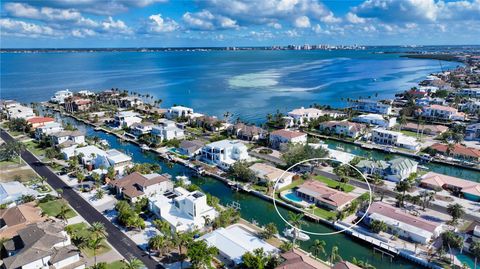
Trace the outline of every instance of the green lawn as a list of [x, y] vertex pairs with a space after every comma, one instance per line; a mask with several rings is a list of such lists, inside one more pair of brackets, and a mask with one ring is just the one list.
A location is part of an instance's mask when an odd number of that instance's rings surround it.
[[[315, 215], [327, 220], [328, 220], [336, 215], [336, 212], [334, 211], [330, 211], [322, 208], [316, 207], [315, 206], [314, 213]], [[306, 209], [307, 212], [311, 212], [311, 209]]]
[[106, 269], [123, 269], [125, 264], [120, 261], [113, 261], [115, 262], [109, 263], [107, 264]]
[[401, 130], [401, 133], [405, 135], [417, 138], [418, 137], [416, 132], [405, 130]]
[[[78, 224], [74, 224], [67, 226], [67, 230], [68, 229], [70, 234], [74, 234], [80, 237], [87, 238], [89, 237], [90, 233], [88, 230], [88, 226], [87, 223], [76, 223]], [[109, 245], [104, 241], [103, 242], [100, 248], [96, 250], [96, 255], [98, 256], [106, 253], [110, 251], [111, 249]], [[94, 257], [94, 250], [86, 247], [84, 247], [80, 250], [88, 257]], [[120, 268], [118, 267], [110, 267], [113, 268]]]
[[67, 219], [77, 216], [77, 215], [65, 201], [61, 200], [54, 200], [47, 202], [43, 203], [39, 203], [39, 205], [43, 212], [49, 216], [51, 216], [56, 217], [59, 213], [62, 205], [64, 204], [68, 206], [69, 210], [67, 214]]
[[354, 190], [355, 189], [354, 186], [347, 184], [344, 185], [344, 184], [335, 180], [328, 178], [327, 177], [318, 175], [319, 176], [314, 177], [315, 179], [320, 181], [324, 183], [329, 187], [334, 189], [338, 186], [339, 186], [343, 187], [345, 192], [350, 192]]
[[290, 184], [282, 188], [277, 191], [276, 192], [276, 193], [280, 193], [286, 190], [295, 188], [296, 187], [299, 185], [303, 184], [304, 182], [304, 180], [302, 179], [299, 179], [295, 180]]
[[45, 149], [40, 148], [36, 142], [34, 141], [29, 141], [25, 142], [22, 142], [26, 145], [27, 149], [35, 155], [38, 156], [44, 156], [45, 154]]

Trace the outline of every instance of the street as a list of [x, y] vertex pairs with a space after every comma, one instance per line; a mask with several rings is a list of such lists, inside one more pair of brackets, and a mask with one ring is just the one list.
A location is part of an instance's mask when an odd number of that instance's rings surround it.
[[[91, 224], [94, 222], [99, 222], [103, 223], [108, 234], [107, 238], [110, 244], [122, 255], [127, 259], [136, 258], [142, 261], [147, 268], [164, 268], [148, 256], [149, 255], [137, 247], [135, 243], [86, 201], [69, 186], [65, 183], [43, 163], [36, 158], [33, 154], [28, 151], [24, 151], [21, 155], [22, 159], [34, 170], [41, 176], [47, 178], [47, 183], [54, 189], [63, 189], [63, 197], [85, 220]], [[3, 130], [0, 130], [0, 136], [5, 142], [14, 140], [15, 139]]]

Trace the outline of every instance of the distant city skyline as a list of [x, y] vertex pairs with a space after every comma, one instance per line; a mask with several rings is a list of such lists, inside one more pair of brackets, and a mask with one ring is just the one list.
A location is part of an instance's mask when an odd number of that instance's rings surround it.
[[49, 0], [43, 1], [9, 0], [2, 3], [0, 12], [1, 48], [78, 48], [127, 47], [216, 47], [239, 46], [283, 46], [291, 44], [374, 45], [480, 45], [480, 0], [460, 0], [446, 1], [424, 0], [357, 0], [353, 1], [281, 0], [248, 1], [238, 0], [225, 1], [219, 0], [186, 1], [150, 0], [108, 0], [104, 1], [84, 0]]

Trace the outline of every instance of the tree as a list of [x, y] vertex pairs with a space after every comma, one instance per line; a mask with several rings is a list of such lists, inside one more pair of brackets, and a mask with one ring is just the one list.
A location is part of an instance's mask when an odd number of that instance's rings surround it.
[[435, 200], [435, 192], [427, 191], [428, 190], [425, 190], [421, 191], [418, 197], [420, 198], [422, 206], [422, 210], [426, 210], [424, 209], [429, 206], [431, 202]]
[[103, 240], [103, 238], [99, 237], [94, 237], [92, 236], [87, 242], [87, 247], [93, 250], [94, 260], [94, 264], [96, 265], [97, 263], [97, 259], [96, 261], [97, 256], [97, 252], [103, 245], [102, 246]]
[[377, 220], [372, 220], [370, 223], [370, 230], [371, 228], [372, 232], [377, 233], [383, 232], [387, 230], [387, 226], [385, 222]]
[[102, 189], [98, 189], [95, 194], [95, 199], [100, 200], [104, 197], [105, 193], [106, 192]]
[[183, 249], [190, 245], [193, 241], [194, 233], [177, 233], [179, 232], [175, 233], [173, 240], [174, 245], [178, 247], [180, 257], [181, 261], [181, 268], [183, 268], [183, 263], [186, 257], [183, 252]]
[[190, 260], [193, 269], [210, 268], [212, 260], [214, 256], [218, 255], [219, 251], [216, 247], [209, 247], [205, 241], [201, 240], [202, 241], [195, 241], [191, 243], [187, 251], [187, 256]]
[[357, 259], [354, 257], [353, 256], [352, 263], [364, 269], [375, 269], [377, 268], [367, 262], [362, 260]]
[[32, 195], [22, 195], [20, 198], [21, 202], [23, 203], [27, 203], [31, 202], [35, 200], [35, 197]]
[[165, 253], [165, 249], [168, 247], [169, 243], [169, 242], [166, 236], [162, 235], [156, 235], [152, 237], [151, 237], [148, 242], [148, 247], [149, 245], [150, 250], [159, 251], [161, 256]]
[[293, 235], [293, 244], [295, 244], [297, 238], [299, 233], [299, 230], [303, 224], [305, 224], [307, 223], [303, 220], [304, 214], [301, 213], [297, 214], [294, 213], [290, 211], [288, 212], [289, 218], [289, 223], [293, 225], [294, 226]]
[[322, 147], [314, 148], [307, 144], [289, 144], [286, 152], [282, 156], [283, 159], [287, 165], [287, 166], [291, 166], [297, 163], [308, 159], [317, 158], [323, 158], [328, 155], [328, 151]]
[[463, 246], [463, 242], [464, 244], [463, 238], [459, 235], [451, 231], [446, 231], [441, 234], [442, 242], [443, 247], [447, 248], [449, 250], [451, 258], [451, 262], [453, 262], [453, 254], [452, 250], [455, 249], [461, 249]]
[[165, 220], [155, 219], [153, 222], [154, 226], [164, 235], [166, 236], [170, 236], [172, 232], [170, 224], [166, 221]]
[[275, 258], [271, 255], [267, 255], [264, 251], [263, 248], [258, 248], [253, 250], [253, 252], [249, 252], [245, 253], [242, 257], [242, 262], [241, 267], [247, 269], [260, 269], [275, 268], [278, 263]]
[[85, 180], [85, 175], [81, 172], [79, 170], [76, 174], [77, 180], [80, 184], [81, 183]]
[[451, 223], [452, 221], [452, 224], [456, 225], [458, 221], [465, 213], [463, 206], [457, 203], [453, 204], [448, 205], [447, 210], [447, 211], [450, 215], [452, 218]]
[[53, 159], [57, 157], [58, 155], [58, 153], [56, 149], [54, 148], [47, 148], [45, 151], [45, 157], [49, 159]]
[[330, 255], [330, 263], [333, 264], [339, 261], [342, 261], [342, 258], [339, 253], [339, 249], [338, 246], [333, 246]]
[[279, 249], [283, 252], [287, 252], [292, 250], [294, 246], [292, 242], [286, 241], [285, 241], [281, 244], [283, 245], [280, 245]]
[[320, 253], [325, 254], [325, 248], [326, 244], [325, 241], [316, 239], [318, 240], [316, 240], [314, 241], [312, 246], [310, 247], [314, 255], [318, 257]]
[[480, 257], [480, 241], [473, 240], [470, 244], [469, 250], [474, 258], [474, 269], [477, 269], [477, 264], [478, 260]]
[[261, 233], [261, 236], [265, 239], [269, 239], [273, 237], [274, 235], [278, 233], [278, 230], [276, 226], [273, 222], [271, 222], [267, 224], [264, 229]]
[[400, 195], [397, 195], [397, 202], [400, 207], [404, 207], [405, 205], [405, 201], [406, 193], [412, 186], [411, 182], [408, 180], [401, 180], [396, 184], [395, 191], [400, 192]]
[[92, 237], [101, 238], [105, 239], [108, 235], [108, 234], [106, 231], [106, 229], [103, 223], [99, 222], [93, 222], [89, 228], [88, 229], [89, 232]]
[[255, 182], [256, 184], [257, 178], [254, 172], [250, 169], [249, 168], [247, 163], [243, 161], [240, 161], [236, 162], [231, 166], [229, 170], [229, 174], [236, 180], [244, 182]]
[[19, 158], [19, 162], [21, 163], [21, 159], [20, 156], [21, 152], [25, 150], [26, 148], [25, 144], [22, 143], [14, 140], [15, 141], [9, 141], [5, 143], [0, 151], [0, 161], [12, 161], [17, 158]]
[[133, 258], [129, 260], [124, 260], [122, 261], [123, 265], [123, 269], [140, 269], [144, 267], [144, 264], [140, 260], [136, 258]]
[[60, 211], [58, 213], [56, 217], [62, 220], [66, 223], [68, 218], [67, 218], [69, 211], [70, 213], [70, 208], [64, 203], [63, 202], [60, 208]]

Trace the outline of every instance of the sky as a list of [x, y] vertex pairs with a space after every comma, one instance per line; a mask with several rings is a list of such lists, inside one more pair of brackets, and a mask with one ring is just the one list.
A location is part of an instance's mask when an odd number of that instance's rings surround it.
[[187, 47], [264, 46], [298, 44], [419, 45], [480, 45], [480, 0], [311, 0], [176, 0], [12, 0], [3, 0], [0, 5], [1, 48], [80, 48], [111, 47]]

